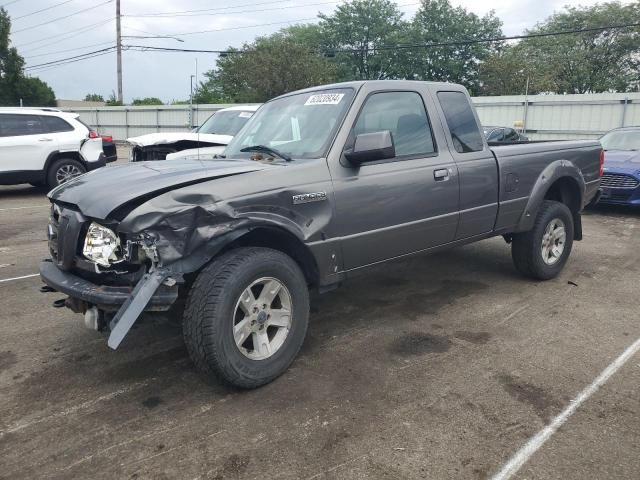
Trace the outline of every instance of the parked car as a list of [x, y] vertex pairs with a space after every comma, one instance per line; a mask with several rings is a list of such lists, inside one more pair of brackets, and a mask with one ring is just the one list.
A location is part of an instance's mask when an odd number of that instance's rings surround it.
[[112, 136], [111, 135], [101, 134], [102, 143], [103, 151], [105, 155], [105, 160], [108, 164], [117, 160], [117, 148]]
[[612, 130], [603, 136], [600, 141], [605, 151], [604, 162], [604, 172], [601, 183], [602, 191], [599, 203], [603, 203], [636, 206], [640, 206], [640, 127], [625, 127]]
[[102, 142], [97, 133], [80, 121], [78, 115], [50, 108], [0, 108], [0, 185], [29, 183], [35, 186], [46, 186], [53, 188], [72, 178], [105, 165], [105, 158], [102, 148]]
[[367, 267], [421, 252], [433, 252], [499, 235], [511, 243], [515, 269], [532, 279], [547, 280], [559, 275], [569, 257], [574, 241], [582, 238], [581, 210], [598, 192], [603, 151], [598, 141], [568, 141], [511, 145], [488, 148], [466, 89], [456, 84], [407, 81], [360, 81], [317, 87], [286, 94], [266, 103], [228, 145], [223, 157], [210, 162], [192, 161], [126, 164], [61, 186], [48, 194], [52, 204], [49, 244], [51, 258], [40, 263], [41, 278], [49, 287], [69, 296], [67, 306], [83, 314], [87, 327], [111, 331], [108, 344], [115, 349], [144, 310], [178, 309], [184, 300], [183, 333], [190, 356], [198, 367], [237, 387], [252, 388], [269, 382], [287, 370], [304, 341], [309, 315], [309, 291], [326, 292]]
[[492, 145], [506, 143], [528, 142], [530, 140], [526, 136], [509, 127], [485, 126], [483, 130], [484, 135], [488, 143]]
[[217, 147], [222, 151], [232, 138], [239, 131], [258, 108], [260, 106], [235, 106], [217, 111], [212, 115], [198, 128], [191, 132], [173, 132], [149, 134], [127, 139], [132, 148], [130, 159], [133, 162], [153, 160], [165, 160], [168, 154], [193, 149], [198, 149], [202, 147]]

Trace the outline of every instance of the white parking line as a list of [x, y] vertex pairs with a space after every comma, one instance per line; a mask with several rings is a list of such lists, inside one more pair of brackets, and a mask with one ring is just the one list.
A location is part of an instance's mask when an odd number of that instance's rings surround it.
[[506, 480], [512, 477], [551, 436], [558, 430], [577, 409], [577, 408], [591, 396], [635, 354], [640, 350], [640, 337], [629, 347], [612, 363], [587, 387], [557, 416], [553, 419], [551, 423], [539, 432], [526, 443], [504, 466], [497, 474], [492, 477], [492, 480]]
[[39, 276], [39, 273], [35, 273], [37, 274], [32, 274], [16, 277], [4, 279], [0, 279], [0, 283], [3, 283], [18, 280], [30, 278], [34, 277]]
[[43, 205], [30, 206], [16, 207], [5, 208], [1, 208], [0, 211], [8, 211], [24, 209], [30, 209], [47, 207], [50, 205], [43, 204]]

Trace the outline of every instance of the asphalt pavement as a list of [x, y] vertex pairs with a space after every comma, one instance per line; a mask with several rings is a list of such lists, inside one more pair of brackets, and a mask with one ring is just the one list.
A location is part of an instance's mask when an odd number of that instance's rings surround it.
[[[263, 388], [246, 392], [227, 388], [197, 372], [187, 356], [180, 330], [158, 315], [134, 330], [117, 352], [106, 347], [106, 336], [84, 329], [81, 316], [51, 306], [60, 293], [39, 293], [38, 263], [46, 254], [47, 201], [42, 191], [26, 186], [0, 187], [0, 479], [58, 478], [305, 479], [410, 479], [491, 478], [543, 429], [565, 413], [579, 395], [640, 338], [640, 212], [606, 207], [587, 212], [584, 218], [584, 241], [575, 243], [571, 259], [559, 279], [538, 283], [521, 278], [512, 267], [509, 248], [500, 237], [435, 255], [422, 255], [378, 268], [313, 301], [309, 334], [299, 358], [281, 378]], [[514, 479], [640, 479], [640, 355], [634, 352], [573, 410], [532, 455], [526, 455]]]

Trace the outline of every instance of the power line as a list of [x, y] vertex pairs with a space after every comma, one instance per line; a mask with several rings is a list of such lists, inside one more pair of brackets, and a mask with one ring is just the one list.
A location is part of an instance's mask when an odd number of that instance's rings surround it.
[[34, 55], [28, 55], [24, 58], [34, 58], [62, 53], [65, 53], [73, 51], [81, 50], [93, 47], [105, 45], [109, 44], [113, 44], [113, 41], [105, 41], [107, 42], [102, 42], [94, 44], [86, 45], [82, 47], [78, 47], [62, 50], [52, 51]]
[[113, 0], [108, 0], [103, 3], [86, 8], [54, 19], [38, 24], [23, 28], [12, 32], [13, 34], [18, 33], [42, 26], [50, 24], [60, 20], [63, 20], [76, 15], [86, 12], [113, 2]]
[[[395, 50], [411, 48], [430, 48], [435, 47], [463, 45], [481, 43], [490, 43], [511, 40], [544, 37], [618, 29], [640, 27], [640, 23], [630, 23], [632, 24], [615, 25], [551, 32], [510, 36], [492, 37], [492, 38], [418, 44], [380, 45], [370, 50]], [[138, 51], [157, 51], [187, 53], [206, 53], [225, 54], [244, 53], [247, 51], [194, 49], [159, 47], [136, 45], [127, 45], [123, 48]], [[56, 60], [26, 67], [25, 70], [29, 70], [69, 63], [73, 63], [97, 56], [109, 53], [116, 48], [112, 46], [107, 48], [94, 51], [71, 57]], [[325, 53], [355, 53], [362, 51], [359, 49], [340, 49], [331, 51]], [[259, 26], [272, 25], [270, 24], [265, 24]]]
[[30, 70], [55, 64], [63, 63], [70, 63], [67, 61], [76, 60], [83, 60], [87, 57], [91, 58], [90, 56], [100, 53], [107, 53], [115, 49], [115, 46], [111, 46], [103, 49], [97, 50], [74, 56], [43, 63], [29, 66], [25, 67], [25, 70]]
[[[179, 13], [175, 13], [171, 15], [122, 15], [128, 17], [162, 18], [201, 16], [230, 15], [243, 13], [259, 12], [277, 10], [283, 10], [295, 8], [317, 6], [335, 4], [341, 3], [342, 0], [334, 0], [307, 4], [299, 4], [287, 6], [274, 7], [262, 9], [253, 9], [228, 12], [226, 11], [230, 9], [240, 8], [243, 6], [226, 7], [219, 9], [210, 9], [213, 10], [223, 10], [222, 12], [210, 13], [204, 13], [196, 11]], [[262, 4], [282, 3], [281, 1], [279, 2], [263, 2]], [[253, 6], [261, 5], [261, 3], [245, 5], [244, 6]], [[289, 2], [292, 0], [284, 0]]]
[[[103, 20], [99, 22], [85, 26], [72, 32], [66, 32], [45, 37], [40, 39], [17, 45], [16, 44], [16, 48], [21, 48], [30, 45], [40, 43], [56, 38], [61, 37], [66, 37], [57, 41], [63, 41], [72, 38], [92, 29], [109, 23], [115, 19], [115, 16], [106, 20]], [[28, 51], [31, 51], [46, 47], [49, 45], [44, 45], [44, 46], [28, 49]]]
[[37, 73], [50, 70], [55, 68], [69, 64], [74, 63], [101, 56], [110, 54], [114, 50], [109, 50], [111, 51], [107, 51], [89, 56], [84, 58], [62, 62], [48, 66], [41, 67], [32, 69], [26, 73], [32, 73], [37, 72]]
[[53, 5], [30, 13], [15, 17], [12, 18], [13, 21], [21, 19], [30, 16], [43, 12], [74, 1], [75, 0], [66, 0], [64, 1]]
[[[440, 42], [436, 42], [424, 44], [414, 44], [384, 45], [373, 47], [369, 50], [396, 50], [412, 48], [426, 48], [446, 46], [451, 46], [466, 45], [482, 43], [494, 43], [509, 40], [513, 40], [533, 38], [557, 36], [579, 33], [629, 28], [640, 27], [640, 23], [630, 23], [632, 24], [613, 25], [561, 31], [518, 35], [512, 36], [505, 36], [482, 39], [475, 39], [456, 41]], [[334, 49], [328, 53], [353, 53], [362, 52], [362, 49]]]
[[171, 36], [177, 36], [179, 37], [183, 36], [224, 31], [237, 30], [242, 29], [259, 27], [277, 25], [307, 21], [315, 20], [318, 18], [316, 17], [309, 18], [297, 19], [285, 21], [269, 23], [261, 24], [248, 25], [244, 26], [215, 29], [199, 31], [194, 32], [190, 32], [171, 34]]
[[181, 48], [157, 47], [152, 46], [134, 45], [123, 45], [123, 48], [127, 50], [138, 51], [155, 51], [187, 53], [210, 53], [221, 54], [232, 53], [232, 51], [218, 50], [193, 49]]
[[[640, 27], [640, 23], [634, 23], [630, 24], [613, 25], [598, 27], [551, 32], [510, 36], [505, 36], [480, 39], [414, 44], [381, 45], [370, 48], [371, 51], [382, 50], [397, 50], [413, 48], [429, 48], [447, 46], [453, 46], [483, 43], [493, 43], [510, 40], [533, 38], [555, 36], [579, 33], [627, 28]], [[133, 45], [127, 45], [126, 48], [138, 51], [157, 51], [191, 53], [241, 54], [252, 50], [220, 50], [176, 48]], [[341, 49], [329, 50], [322, 53], [362, 53], [361, 49], [352, 48], [354, 49]]]
[[183, 14], [187, 14], [204, 12], [217, 11], [222, 11], [236, 8], [240, 8], [250, 6], [257, 6], [270, 4], [285, 3], [291, 2], [293, 0], [278, 0], [274, 1], [270, 1], [257, 3], [251, 3], [232, 6], [211, 8], [206, 9], [192, 10], [181, 11], [167, 12], [161, 12], [142, 14], [128, 14], [122, 16], [131, 17], [147, 17], [180, 16]]
[[3, 8], [15, 3], [16, 3], [21, 0], [12, 0], [14, 1], [10, 1], [2, 5], [0, 5], [0, 8]]

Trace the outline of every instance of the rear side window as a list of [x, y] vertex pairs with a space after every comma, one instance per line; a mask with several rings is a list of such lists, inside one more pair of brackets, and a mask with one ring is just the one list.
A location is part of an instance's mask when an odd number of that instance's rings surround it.
[[505, 140], [509, 142], [516, 142], [520, 140], [519, 134], [513, 129], [507, 129], [505, 137]]
[[64, 120], [58, 117], [50, 116], [41, 117], [45, 127], [47, 133], [66, 132], [73, 131], [74, 129], [71, 125]]
[[44, 133], [44, 128], [41, 120], [39, 116], [35, 115], [9, 114], [0, 114], [0, 137], [35, 135]]
[[397, 157], [406, 156], [432, 154], [435, 150], [431, 130], [423, 101], [419, 94], [415, 92], [384, 92], [372, 94], [366, 101], [360, 113], [353, 130], [355, 135], [366, 133], [371, 133], [389, 130], [393, 137]]
[[495, 129], [497, 130], [493, 130], [487, 139], [488, 142], [498, 142], [503, 140], [504, 138], [504, 130], [502, 129]]
[[479, 151], [483, 150], [484, 146], [480, 130], [466, 95], [461, 92], [438, 92], [437, 96], [444, 113], [447, 124], [451, 134], [455, 150], [459, 153], [465, 153]]

